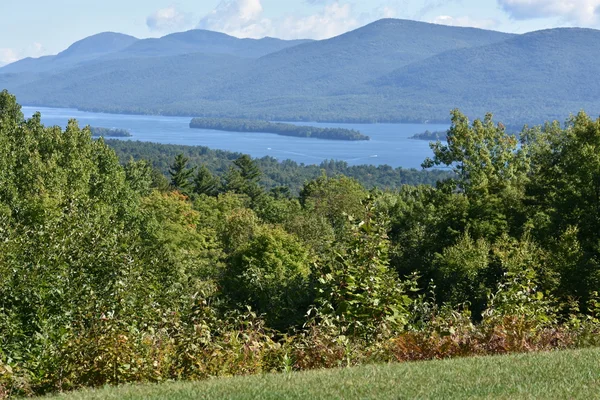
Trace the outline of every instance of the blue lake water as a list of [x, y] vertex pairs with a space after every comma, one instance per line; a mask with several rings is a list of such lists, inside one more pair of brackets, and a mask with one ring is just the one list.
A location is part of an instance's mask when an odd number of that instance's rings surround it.
[[427, 141], [408, 139], [413, 135], [427, 130], [434, 131], [446, 130], [449, 125], [429, 124], [372, 124], [306, 123], [306, 125], [355, 129], [371, 137], [371, 141], [338, 141], [288, 137], [265, 133], [246, 133], [224, 132], [189, 128], [190, 117], [174, 117], [97, 113], [80, 111], [73, 109], [34, 107], [23, 107], [23, 112], [27, 118], [39, 111], [42, 115], [42, 121], [46, 126], [56, 125], [65, 127], [69, 119], [74, 118], [78, 120], [81, 126], [89, 125], [97, 127], [128, 129], [133, 136], [124, 140], [135, 140], [168, 144], [197, 145], [249, 154], [254, 157], [270, 156], [280, 160], [290, 159], [303, 164], [318, 164], [324, 160], [332, 159], [345, 161], [352, 165], [368, 164], [377, 165], [386, 164], [394, 167], [419, 168], [424, 159], [432, 154]]

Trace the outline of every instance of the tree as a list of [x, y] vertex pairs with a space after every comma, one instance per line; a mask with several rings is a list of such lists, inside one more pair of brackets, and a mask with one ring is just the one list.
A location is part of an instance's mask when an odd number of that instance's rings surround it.
[[143, 196], [148, 195], [151, 191], [153, 183], [153, 170], [150, 164], [146, 160], [135, 161], [132, 158], [125, 166], [125, 172], [127, 181], [133, 190]]
[[224, 185], [227, 191], [248, 195], [252, 199], [254, 199], [263, 193], [263, 192], [258, 183], [262, 175], [260, 169], [249, 155], [243, 155], [234, 161], [234, 167], [229, 168], [229, 169], [224, 177], [225, 184]]
[[296, 237], [287, 233], [280, 228], [259, 227], [238, 249], [230, 260], [229, 268], [224, 275], [223, 286], [226, 294], [235, 302], [241, 306], [250, 305], [258, 314], [264, 314], [267, 321], [271, 327], [284, 330], [302, 321], [312, 299], [309, 286], [310, 266], [310, 260], [308, 252]]
[[369, 337], [386, 329], [397, 331], [402, 330], [408, 321], [410, 300], [407, 291], [413, 286], [413, 282], [404, 283], [399, 280], [397, 274], [389, 265], [389, 242], [387, 234], [387, 221], [384, 215], [377, 212], [374, 206], [374, 198], [370, 197], [363, 201], [365, 219], [361, 221], [352, 219], [351, 238], [344, 252], [338, 254], [334, 260], [320, 270], [320, 294], [318, 299], [321, 314], [330, 316], [355, 334]]
[[178, 154], [175, 158], [174, 163], [170, 166], [169, 173], [171, 177], [171, 185], [176, 189], [180, 191], [184, 194], [189, 194], [192, 188], [192, 184], [191, 179], [196, 168], [188, 168], [189, 159], [182, 154]]
[[522, 228], [525, 217], [522, 206], [529, 170], [529, 166], [526, 148], [519, 148], [517, 137], [507, 134], [504, 124], [494, 124], [492, 114], [487, 114], [484, 120], [475, 120], [471, 126], [467, 117], [457, 110], [452, 110], [452, 124], [447, 134], [447, 145], [439, 142], [431, 144], [434, 155], [433, 159], [426, 159], [423, 164], [424, 169], [440, 165], [451, 166], [456, 177], [445, 181], [442, 185], [465, 195], [469, 201], [470, 232], [475, 240], [481, 237], [492, 240], [506, 232], [510, 232], [516, 235], [523, 232], [510, 231]]
[[218, 194], [219, 188], [219, 181], [210, 171], [204, 164], [198, 170], [197, 174], [194, 178], [194, 193], [199, 194], [204, 194], [210, 196], [214, 196]]
[[249, 155], [243, 155], [234, 161], [234, 165], [239, 168], [240, 173], [242, 177], [249, 183], [256, 183], [261, 179], [262, 173], [256, 164]]
[[347, 224], [347, 215], [350, 215], [358, 219], [362, 219], [364, 215], [364, 208], [361, 203], [369, 194], [358, 182], [353, 179], [342, 176], [333, 178], [322, 175], [322, 176], [306, 184], [300, 194], [300, 200], [303, 207], [313, 213], [326, 219], [334, 229], [338, 238], [344, 237], [347, 233], [344, 229]]
[[561, 273], [560, 295], [565, 296], [573, 296], [582, 300], [583, 305], [589, 299], [592, 292], [600, 286], [600, 243], [597, 236], [600, 231], [600, 119], [593, 120], [582, 111], [568, 120], [564, 128], [557, 122], [523, 132], [523, 145], [529, 152], [532, 169], [531, 178], [527, 189], [530, 223], [536, 238], [555, 253], [563, 261], [562, 265], [556, 265], [557, 271]]

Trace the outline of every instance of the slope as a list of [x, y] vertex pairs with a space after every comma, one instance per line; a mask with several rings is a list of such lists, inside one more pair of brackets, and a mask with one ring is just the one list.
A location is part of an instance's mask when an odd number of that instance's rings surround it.
[[[180, 115], [235, 116], [271, 119], [337, 119], [341, 116], [361, 120], [372, 116], [373, 96], [369, 94], [356, 97], [365, 83], [397, 68], [445, 51], [494, 43], [511, 38], [513, 35], [470, 28], [458, 28], [411, 21], [385, 19], [328, 40], [302, 43], [245, 63], [232, 63], [214, 71], [210, 77], [200, 77], [165, 67], [162, 58], [145, 57], [141, 67], [133, 63], [113, 64], [112, 68], [121, 72], [115, 75], [112, 70], [88, 80], [86, 71], [77, 70], [12, 89], [25, 104], [77, 107], [92, 110], [178, 114]], [[292, 44], [273, 39], [243, 40], [217, 33], [197, 30], [167, 36], [161, 39], [137, 42], [125, 50], [108, 56], [110, 58], [132, 56], [139, 60], [141, 54], [154, 55], [169, 51], [173, 52], [188, 51], [194, 48], [209, 52], [256, 54], [261, 46]], [[181, 71], [191, 71], [194, 66], [179, 58]], [[162, 87], [164, 91], [150, 96], [145, 87]], [[145, 80], [140, 68], [150, 69], [153, 63], [153, 73]], [[135, 86], [129, 80], [132, 75], [135, 79]]]
[[405, 20], [383, 19], [358, 29], [330, 39], [305, 44], [280, 51], [261, 58], [242, 74], [229, 80], [218, 91], [224, 97], [230, 98], [241, 92], [252, 102], [265, 98], [305, 95], [311, 96], [352, 92], [356, 85], [390, 72], [399, 67], [427, 58], [445, 51], [489, 44], [505, 40], [513, 36], [508, 34], [471, 28], [462, 28]]
[[244, 65], [245, 59], [229, 55], [198, 53], [170, 57], [134, 58], [119, 60], [111, 60], [87, 64], [55, 75], [48, 79], [28, 83], [19, 87], [15, 90], [24, 104], [41, 106], [49, 104], [60, 107], [77, 107], [95, 110], [136, 113], [148, 113], [148, 108], [144, 106], [149, 103], [157, 106], [151, 113], [160, 114], [169, 114], [168, 105], [178, 100], [178, 95], [193, 88], [197, 90], [213, 85], [215, 80], [219, 82], [227, 76], [230, 69]]
[[420, 106], [429, 109], [429, 115], [422, 115], [426, 119], [433, 119], [457, 106], [469, 114], [481, 116], [488, 111], [493, 111], [506, 122], [519, 122], [538, 123], [549, 118], [563, 120], [571, 113], [575, 113], [583, 108], [594, 115], [600, 114], [600, 82], [597, 78], [600, 74], [600, 64], [596, 56], [600, 51], [600, 31], [591, 29], [563, 28], [535, 32], [516, 37], [505, 42], [487, 46], [444, 53], [399, 69], [371, 83], [371, 88], [364, 93], [376, 93], [385, 95], [390, 103], [399, 108]]
[[145, 39], [138, 41], [127, 48], [107, 58], [115, 58], [147, 57], [170, 56], [193, 53], [224, 54], [250, 58], [256, 58], [290, 47], [309, 42], [311, 40], [282, 40], [273, 38], [253, 39], [241, 39], [221, 33], [204, 30], [191, 30], [184, 32], [171, 34], [157, 39]]
[[135, 37], [118, 33], [108, 32], [104, 32], [86, 38], [72, 44], [69, 48], [54, 56], [46, 56], [39, 58], [27, 58], [0, 68], [0, 74], [13, 73], [22, 73], [26, 72], [30, 73], [55, 72], [67, 69], [108, 54], [120, 51], [130, 46], [138, 40]]
[[490, 398], [517, 399], [551, 398], [556, 399], [588, 399], [597, 397], [600, 378], [598, 374], [597, 362], [600, 352], [597, 348], [586, 350], [504, 356], [472, 358], [401, 364], [374, 365], [352, 368], [259, 376], [216, 379], [194, 383], [169, 383], [89, 390], [56, 396], [49, 399], [80, 400], [95, 400], [124, 398], [132, 400], [141, 399], [172, 399], [176, 400], [225, 398], [230, 399], [387, 399], [442, 399]]

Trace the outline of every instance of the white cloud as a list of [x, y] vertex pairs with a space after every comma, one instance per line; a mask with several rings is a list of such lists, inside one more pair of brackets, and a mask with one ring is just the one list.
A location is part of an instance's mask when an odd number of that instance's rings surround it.
[[384, 6], [379, 8], [376, 10], [376, 18], [397, 18], [399, 14], [397, 9], [393, 7], [388, 6]]
[[0, 48], [0, 66], [6, 65], [16, 61], [20, 59], [20, 58], [15, 50], [8, 48]]
[[173, 32], [183, 30], [192, 26], [190, 15], [179, 11], [174, 5], [166, 8], [158, 10], [146, 18], [146, 24], [151, 31], [162, 32]]
[[[315, 0], [309, 2], [322, 5], [318, 12], [306, 16], [296, 15], [287, 15], [275, 20], [265, 17], [261, 0], [222, 0], [220, 4], [200, 21], [197, 28], [223, 32], [234, 36], [258, 38], [270, 36], [286, 39], [294, 39], [303, 38], [322, 39], [332, 37], [358, 27], [367, 22], [363, 16], [356, 16], [352, 4], [340, 1], [329, 1]], [[377, 11], [377, 18], [396, 16], [395, 11], [389, 7], [384, 7]]]
[[304, 17], [289, 16], [281, 21], [274, 28], [274, 36], [292, 38], [303, 38], [324, 39], [339, 35], [359, 26], [360, 22], [354, 15], [351, 4], [343, 4], [336, 2], [326, 6], [319, 13]]
[[600, 21], [600, 0], [498, 0], [498, 5], [513, 18], [520, 20], [551, 17], [558, 17], [566, 21], [590, 26], [597, 25]]
[[40, 57], [47, 54], [46, 50], [42, 44], [36, 42], [22, 49], [4, 48], [0, 48], [0, 66], [6, 65], [27, 57]]
[[217, 7], [199, 21], [198, 28], [223, 32], [236, 36], [251, 37], [257, 37], [264, 36], [264, 32], [270, 29], [271, 21], [262, 17], [263, 13], [263, 8], [260, 0], [222, 0]]
[[454, 17], [445, 15], [438, 16], [429, 22], [444, 25], [454, 26], [461, 27], [471, 27], [485, 29], [494, 29], [499, 25], [499, 21], [494, 19], [474, 19], [470, 17], [466, 16], [458, 17]]

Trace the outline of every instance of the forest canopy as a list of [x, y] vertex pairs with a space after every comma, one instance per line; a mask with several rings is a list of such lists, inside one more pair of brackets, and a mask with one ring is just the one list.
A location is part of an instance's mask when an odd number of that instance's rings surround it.
[[600, 247], [597, 234], [600, 230], [600, 122], [580, 113], [563, 125], [555, 122], [523, 130], [518, 139], [488, 115], [472, 122], [455, 109], [447, 142], [431, 144], [435, 155], [422, 163], [426, 169], [444, 165], [454, 172], [441, 176], [437, 185], [403, 185], [391, 190], [369, 190], [351, 177], [321, 175], [304, 183], [297, 195], [284, 185], [265, 189], [260, 165], [247, 155], [238, 155], [218, 177], [204, 162], [192, 166], [186, 154], [175, 154], [164, 173], [142, 159], [120, 162], [116, 152], [73, 119], [65, 129], [43, 126], [40, 114], [25, 119], [14, 96], [0, 92], [0, 397], [37, 395], [86, 387], [314, 369], [389, 362], [581, 347], [600, 344]]

